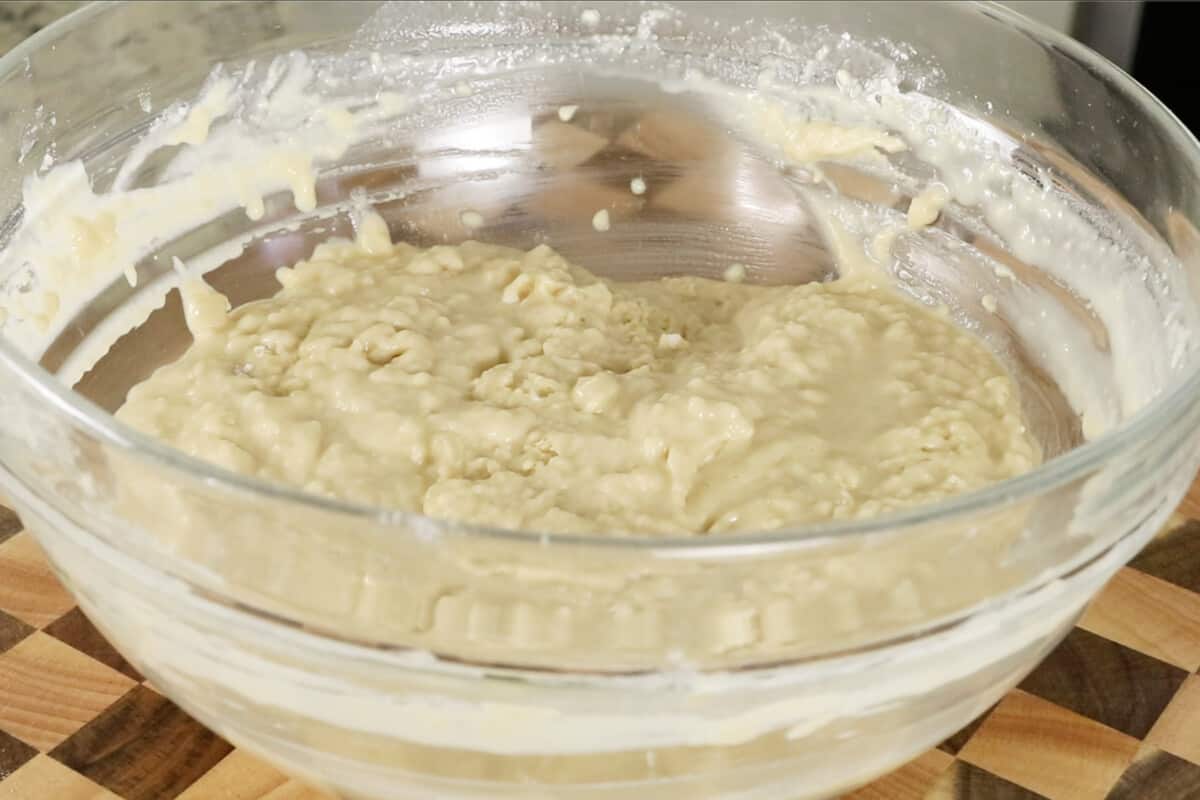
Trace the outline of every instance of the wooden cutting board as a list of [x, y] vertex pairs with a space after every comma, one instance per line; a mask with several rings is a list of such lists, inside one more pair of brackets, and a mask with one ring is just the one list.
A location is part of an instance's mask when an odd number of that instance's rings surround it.
[[[850, 800], [1191, 800], [1200, 797], [1200, 586], [1200, 480], [1164, 530], [1138, 558], [1116, 576], [1068, 638], [1031, 676], [979, 720], [901, 769], [848, 796]], [[0, 800], [314, 800], [327, 797], [292, 780], [214, 735], [157, 692], [102, 638], [55, 579], [35, 541], [12, 512], [0, 507]]]

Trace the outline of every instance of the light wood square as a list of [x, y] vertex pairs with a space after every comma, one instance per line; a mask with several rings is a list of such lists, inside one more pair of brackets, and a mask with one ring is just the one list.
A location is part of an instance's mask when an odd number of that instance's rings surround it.
[[1132, 737], [1023, 691], [1016, 690], [1003, 699], [958, 755], [962, 760], [1053, 800], [1103, 800], [1137, 753], [1139, 742]]
[[45, 755], [38, 755], [0, 783], [0, 800], [90, 800], [121, 800], [116, 795]]
[[75, 605], [73, 598], [59, 582], [46, 560], [40, 547], [26, 530], [0, 545], [0, 609], [35, 627], [43, 627], [59, 617]]
[[1200, 766], [1200, 676], [1191, 675], [1184, 682], [1146, 737], [1145, 742]]
[[861, 788], [844, 796], [843, 800], [924, 800], [938, 779], [954, 762], [954, 757], [940, 750], [935, 749], [926, 752], [904, 766]]
[[36, 632], [0, 657], [0, 728], [45, 752], [50, 750], [100, 714], [136, 684], [132, 679], [41, 632]]
[[216, 798], [227, 800], [334, 800], [334, 796], [307, 786], [282, 774], [272, 766], [241, 750], [235, 750], [180, 795], [177, 800], [212, 800]]
[[1200, 667], [1200, 594], [1128, 567], [1120, 570], [1092, 603], [1080, 623], [1079, 627], [1191, 672]]

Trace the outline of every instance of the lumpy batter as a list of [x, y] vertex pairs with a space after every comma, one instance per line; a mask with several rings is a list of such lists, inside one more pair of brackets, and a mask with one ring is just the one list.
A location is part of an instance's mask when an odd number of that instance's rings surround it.
[[279, 271], [280, 293], [229, 312], [225, 299], [197, 281], [184, 294], [195, 342], [185, 355], [133, 389], [118, 416], [127, 423], [225, 467], [335, 497], [494, 526], [550, 531], [683, 534], [769, 529], [797, 523], [864, 517], [945, 498], [1026, 471], [1039, 455], [1023, 424], [1014, 385], [1000, 364], [976, 338], [864, 276], [788, 287], [738, 284], [687, 277], [632, 284], [604, 281], [543, 246], [526, 252], [474, 242], [423, 249], [389, 242], [379, 220], [371, 219], [357, 242], [327, 241], [306, 262]]

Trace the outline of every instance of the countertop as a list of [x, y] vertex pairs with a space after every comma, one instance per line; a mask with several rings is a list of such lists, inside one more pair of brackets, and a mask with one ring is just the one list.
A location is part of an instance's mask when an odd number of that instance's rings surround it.
[[26, 38], [60, 17], [86, 4], [67, 0], [45, 0], [40, 2], [28, 0], [8, 0], [0, 3], [0, 53], [5, 52]]

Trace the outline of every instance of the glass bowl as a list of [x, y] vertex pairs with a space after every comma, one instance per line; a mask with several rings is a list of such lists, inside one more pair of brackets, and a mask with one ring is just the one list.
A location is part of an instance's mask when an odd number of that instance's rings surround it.
[[[1, 308], [0, 483], [85, 613], [153, 684], [225, 738], [348, 798], [802, 798], [831, 796], [901, 764], [985, 711], [1062, 638], [1103, 583], [1145, 543], [1178, 502], [1197, 466], [1197, 334], [1200, 330], [1197, 144], [1159, 103], [1121, 72], [1078, 44], [996, 7], [929, 4], [359, 3], [97, 4], [54, 24], [0, 59]], [[977, 331], [1012, 370], [1047, 463], [1020, 477], [928, 507], [769, 532], [705, 537], [579, 536], [475, 527], [324, 498], [234, 474], [150, 440], [112, 420], [128, 388], [188, 346], [176, 271], [202, 273], [236, 305], [274, 292], [274, 270], [306, 256], [320, 239], [349, 233], [364, 204], [375, 208], [396, 238], [427, 245], [474, 239], [526, 247], [549, 243], [576, 262], [619, 279], [689, 272], [716, 277], [733, 262], [762, 284], [825, 278], [841, 264], [813, 204], [847, 199], [864, 224], [899, 218], [931, 180], [946, 184], [951, 199], [928, 228], [898, 230], [884, 261], [900, 289]], [[905, 150], [868, 160], [788, 159], [788, 139], [759, 135], [790, 114], [862, 116], [906, 141]], [[223, 148], [228, 131], [316, 156], [277, 170], [265, 152]], [[222, 107], [223, 84], [253, 101]], [[350, 117], [371, 123], [342, 142]], [[592, 227], [598, 209], [610, 212], [611, 230]]]

